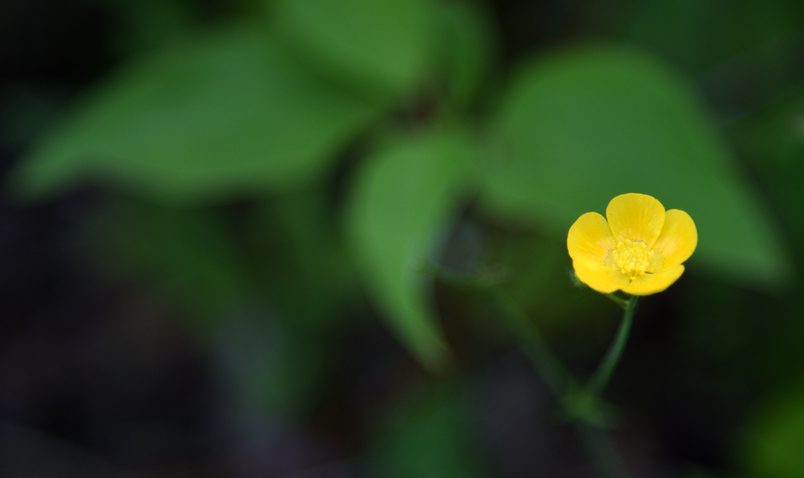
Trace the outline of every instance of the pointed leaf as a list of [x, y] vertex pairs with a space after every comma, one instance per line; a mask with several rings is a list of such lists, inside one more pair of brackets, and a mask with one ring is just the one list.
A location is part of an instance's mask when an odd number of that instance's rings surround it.
[[32, 196], [49, 193], [88, 177], [98, 177], [145, 194], [173, 200], [198, 201], [243, 191], [284, 189], [315, 178], [351, 136], [374, 118], [378, 109], [377, 104], [350, 95], [298, 68], [257, 29], [240, 25], [196, 41], [190, 41], [132, 63], [108, 80], [50, 135], [44, 138], [22, 165], [17, 186]]
[[424, 136], [400, 139], [386, 144], [373, 155], [357, 180], [348, 219], [350, 237], [354, 252], [362, 267], [368, 284], [385, 317], [403, 340], [425, 364], [435, 368], [445, 359], [445, 347], [424, 295], [428, 281], [423, 269], [425, 259], [432, 249], [436, 239], [445, 231], [449, 217], [465, 184], [470, 153], [462, 136], [450, 133], [435, 133]]
[[429, 53], [430, 42], [431, 0], [276, 0], [273, 9], [275, 26], [299, 51], [332, 74], [380, 94], [397, 94], [407, 92], [421, 76]]

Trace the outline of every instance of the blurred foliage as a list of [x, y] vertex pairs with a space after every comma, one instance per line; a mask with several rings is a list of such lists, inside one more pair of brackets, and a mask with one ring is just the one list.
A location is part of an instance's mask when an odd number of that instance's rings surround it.
[[190, 201], [208, 199], [238, 191], [282, 189], [314, 179], [332, 158], [332, 153], [374, 117], [377, 107], [295, 67], [292, 61], [261, 31], [252, 26], [239, 25], [157, 52], [154, 57], [135, 60], [80, 105], [73, 118], [35, 150], [20, 179], [33, 194], [44, 193], [88, 176], [99, 177], [166, 200]]
[[360, 89], [387, 95], [394, 95], [410, 93], [422, 76], [432, 45], [432, 26], [434, 6], [430, 0], [387, 0], [380, 2], [369, 0], [314, 0], [301, 2], [293, 0], [278, 0], [272, 5], [276, 30], [283, 36], [288, 37], [293, 48], [298, 49], [334, 77], [355, 83]]
[[[574, 358], [591, 354], [571, 347], [602, 346], [615, 310], [603, 309], [604, 299], [570, 285], [564, 242], [567, 227], [582, 211], [602, 210], [610, 197], [626, 191], [651, 193], [669, 207], [688, 210], [699, 226], [700, 245], [674, 295], [678, 349], [650, 351], [687, 365], [669, 373], [690, 396], [706, 396], [696, 358], [743, 376], [742, 393], [729, 404], [750, 422], [728, 439], [742, 455], [733, 459], [751, 476], [788, 477], [804, 475], [798, 448], [804, 428], [801, 400], [765, 401], [771, 395], [799, 397], [804, 374], [797, 345], [804, 304], [795, 292], [804, 263], [804, 232], [798, 209], [802, 201], [804, 125], [800, 51], [804, 13], [801, 2], [707, 2], [685, 1], [625, 2], [618, 11], [597, 17], [591, 4], [537, 4], [449, 0], [250, 0], [215, 2], [117, 0], [108, 6], [117, 16], [110, 48], [116, 63], [69, 104], [17, 97], [20, 123], [2, 129], [18, 143], [54, 115], [60, 120], [33, 140], [11, 176], [11, 187], [24, 199], [50, 200], [86, 184], [101, 186], [104, 204], [93, 224], [81, 225], [102, 262], [197, 319], [206, 340], [230, 361], [222, 364], [246, 408], [266, 408], [282, 416], [305, 416], [329, 390], [342, 335], [360, 318], [375, 312], [428, 371], [448, 376], [465, 365], [463, 332], [493, 343], [498, 336], [466, 326], [479, 314], [468, 302], [459, 307], [433, 290], [433, 267], [447, 266], [497, 282]], [[371, 437], [372, 469], [382, 476], [486, 476], [466, 427], [469, 413], [458, 386], [400, 406], [396, 423]], [[711, 386], [726, 395], [739, 387], [727, 373]], [[689, 412], [682, 396], [677, 414]]]
[[348, 221], [354, 252], [365, 269], [366, 279], [375, 293], [391, 323], [425, 363], [434, 368], [443, 365], [445, 349], [423, 295], [424, 284], [428, 283], [428, 273], [424, 266], [435, 238], [443, 234], [449, 217], [466, 187], [473, 153], [465, 137], [459, 133], [437, 132], [422, 137], [394, 140], [384, 146], [358, 178]]
[[457, 107], [469, 107], [476, 100], [484, 85], [490, 78], [498, 47], [494, 29], [490, 22], [489, 14], [473, 3], [444, 2], [436, 17], [439, 24], [437, 41], [438, 47], [435, 56], [433, 68], [443, 82], [446, 94]]

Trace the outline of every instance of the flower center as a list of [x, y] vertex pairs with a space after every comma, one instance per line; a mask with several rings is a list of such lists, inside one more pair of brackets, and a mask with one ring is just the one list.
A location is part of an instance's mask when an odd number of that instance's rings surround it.
[[618, 242], [616, 248], [611, 251], [612, 258], [615, 266], [619, 272], [633, 279], [633, 278], [644, 275], [648, 270], [651, 264], [652, 252], [646, 243], [640, 240], [624, 240]]

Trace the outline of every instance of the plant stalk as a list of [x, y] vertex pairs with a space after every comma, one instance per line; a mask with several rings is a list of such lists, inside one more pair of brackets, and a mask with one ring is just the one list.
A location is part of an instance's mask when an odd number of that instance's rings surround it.
[[597, 396], [601, 395], [610, 381], [611, 377], [619, 362], [629, 337], [637, 302], [637, 296], [631, 296], [626, 302], [624, 314], [615, 338], [605, 356], [589, 381], [587, 387], [590, 392]]

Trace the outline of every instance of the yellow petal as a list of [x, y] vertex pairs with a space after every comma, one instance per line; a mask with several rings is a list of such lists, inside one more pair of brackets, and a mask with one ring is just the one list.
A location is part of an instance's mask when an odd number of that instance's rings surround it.
[[572, 262], [575, 273], [579, 280], [591, 288], [602, 293], [611, 293], [628, 285], [628, 279], [617, 271], [612, 268], [599, 264], [581, 260]]
[[651, 248], [659, 236], [665, 220], [665, 210], [663, 205], [656, 199], [649, 195], [634, 193], [628, 193], [617, 196], [610, 201], [607, 207], [606, 214], [609, 225], [614, 236], [620, 240], [643, 241]]
[[697, 245], [697, 230], [694, 222], [690, 216], [684, 211], [676, 209], [671, 209], [666, 212], [665, 221], [662, 231], [653, 248], [661, 262], [663, 269], [680, 264], [687, 260], [693, 253]]
[[609, 253], [616, 245], [607, 222], [603, 216], [593, 211], [580, 216], [570, 228], [567, 237], [567, 246], [570, 257], [575, 261], [594, 262], [603, 263]]
[[681, 276], [684, 271], [684, 265], [679, 265], [651, 274], [647, 274], [634, 278], [631, 283], [622, 288], [623, 291], [632, 295], [648, 295], [660, 292], [666, 289], [676, 281]]

